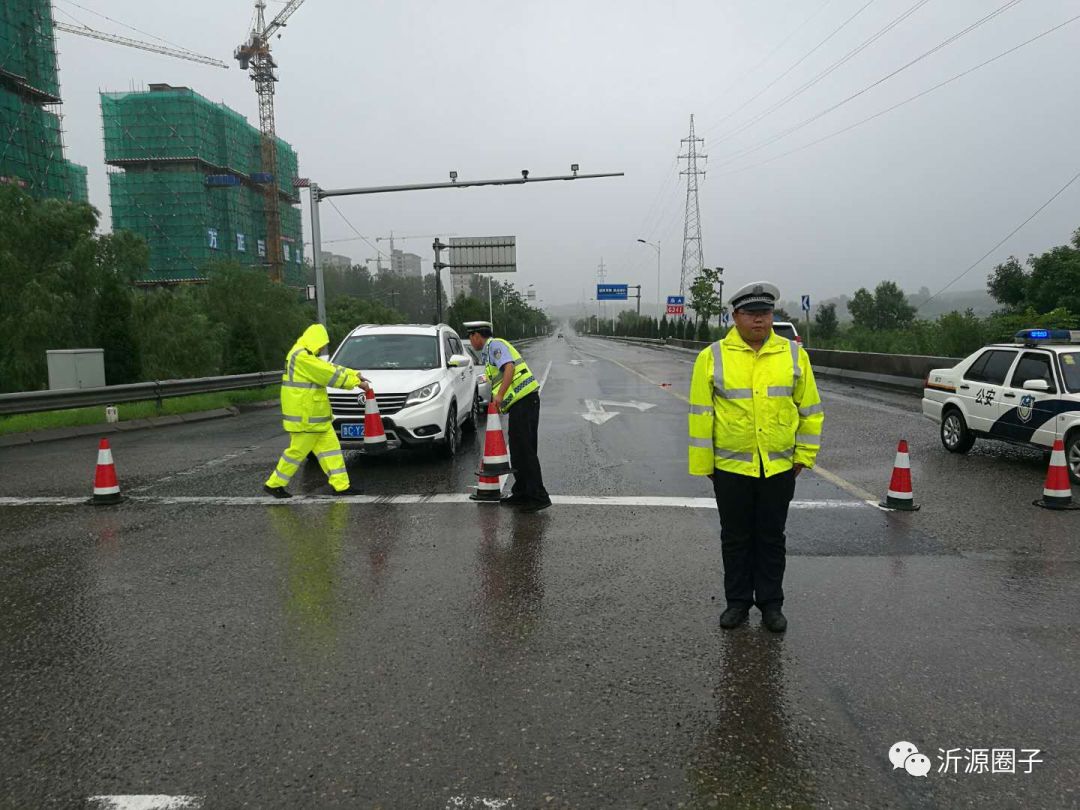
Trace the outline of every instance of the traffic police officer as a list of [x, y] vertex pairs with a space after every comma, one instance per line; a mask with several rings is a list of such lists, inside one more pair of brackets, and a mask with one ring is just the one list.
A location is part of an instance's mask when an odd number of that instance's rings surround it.
[[520, 511], [532, 513], [548, 508], [552, 503], [544, 485], [537, 450], [540, 407], [539, 384], [525, 361], [515, 348], [505, 340], [493, 338], [493, 328], [490, 322], [477, 321], [464, 324], [471, 344], [476, 351], [480, 352], [486, 376], [491, 384], [492, 397], [499, 411], [508, 413], [508, 427], [509, 449], [515, 477], [510, 496], [502, 499], [503, 504], [520, 507]]
[[336, 495], [353, 494], [339, 441], [333, 427], [333, 415], [326, 390], [327, 386], [348, 389], [363, 387], [369, 395], [371, 387], [355, 370], [329, 363], [326, 353], [329, 347], [329, 336], [323, 324], [314, 324], [307, 329], [287, 354], [280, 395], [284, 429], [290, 436], [290, 442], [263, 488], [266, 493], [277, 498], [291, 498], [286, 487], [307, 455], [313, 452]]
[[773, 632], [784, 632], [788, 623], [782, 611], [786, 518], [799, 472], [813, 467], [820, 448], [824, 413], [807, 352], [798, 344], [772, 332], [773, 310], [780, 293], [774, 284], [756, 281], [739, 289], [729, 301], [734, 314], [734, 328], [722, 339], [699, 353], [694, 367], [690, 395], [689, 434], [689, 473], [712, 478], [721, 524], [721, 538], [727, 606], [719, 622], [727, 630], [745, 622], [752, 604], [762, 611], [764, 625]]

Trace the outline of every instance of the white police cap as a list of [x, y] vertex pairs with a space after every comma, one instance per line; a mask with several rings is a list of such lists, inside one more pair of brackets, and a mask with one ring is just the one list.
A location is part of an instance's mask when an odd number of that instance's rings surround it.
[[471, 321], [469, 322], [464, 322], [463, 326], [467, 334], [471, 334], [475, 332], [480, 332], [485, 330], [489, 332], [493, 332], [493, 325], [491, 322], [483, 321]]
[[779, 297], [779, 290], [776, 285], [763, 281], [757, 281], [746, 285], [737, 290], [732, 296], [729, 303], [733, 310], [740, 309], [754, 311], [773, 310]]

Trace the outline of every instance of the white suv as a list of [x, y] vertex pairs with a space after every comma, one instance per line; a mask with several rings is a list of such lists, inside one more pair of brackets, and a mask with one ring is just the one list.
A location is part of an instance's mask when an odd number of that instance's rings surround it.
[[1067, 463], [1072, 482], [1080, 483], [1080, 333], [1065, 330], [1025, 329], [1018, 334], [1013, 344], [994, 344], [979, 350], [952, 368], [932, 370], [926, 379], [922, 403], [924, 415], [940, 424], [941, 441], [947, 451], [965, 454], [978, 438], [989, 438], [1050, 450], [1056, 438], [1063, 438]]
[[[484, 403], [474, 362], [456, 332], [445, 324], [433, 325], [363, 325], [354, 329], [334, 351], [332, 362], [357, 370], [370, 382], [375, 393], [390, 448], [426, 446], [434, 445], [444, 457], [455, 457], [460, 446], [462, 429], [475, 430], [477, 416]], [[363, 392], [329, 388], [328, 393], [332, 408], [334, 429], [345, 449], [362, 449], [366, 399]]]

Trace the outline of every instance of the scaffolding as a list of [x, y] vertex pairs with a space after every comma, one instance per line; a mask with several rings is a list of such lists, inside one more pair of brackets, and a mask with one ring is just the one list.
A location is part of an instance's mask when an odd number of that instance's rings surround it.
[[223, 261], [265, 267], [267, 256], [264, 182], [275, 182], [282, 203], [280, 215], [286, 284], [299, 287], [303, 282], [302, 226], [298, 195], [292, 185], [299, 164], [292, 147], [279, 139], [279, 177], [262, 176], [259, 132], [240, 115], [224, 105], [213, 103], [189, 89], [151, 84], [149, 91], [101, 94], [106, 162], [120, 171], [110, 172], [110, 191], [114, 229], [131, 230], [145, 237], [150, 248], [150, 273], [143, 283], [202, 282], [212, 265]]
[[48, 0], [5, 0], [0, 6], [0, 183], [16, 185], [36, 197], [53, 197], [87, 202], [86, 168], [65, 160], [59, 107], [60, 99], [51, 6]]

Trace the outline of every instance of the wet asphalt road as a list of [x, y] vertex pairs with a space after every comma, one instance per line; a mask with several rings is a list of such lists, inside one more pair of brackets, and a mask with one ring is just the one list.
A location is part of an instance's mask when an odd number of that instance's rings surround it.
[[[985, 445], [966, 457], [947, 456], [912, 398], [821, 382], [827, 410], [822, 475], [803, 475], [789, 523], [786, 637], [770, 636], [757, 621], [727, 634], [716, 623], [723, 605], [717, 519], [710, 509], [677, 507], [678, 498], [704, 498], [709, 487], [685, 474], [685, 403], [692, 356], [574, 337], [534, 344], [525, 353], [538, 374], [550, 367], [543, 396], [541, 450], [548, 489], [556, 496], [668, 496], [662, 505], [565, 504], [533, 517], [469, 503], [378, 504], [319, 500], [273, 506], [228, 500], [256, 494], [284, 444], [274, 411], [264, 409], [226, 420], [117, 435], [113, 445], [123, 488], [136, 498], [117, 508], [0, 504], [0, 808], [84, 807], [90, 795], [159, 794], [198, 796], [204, 808], [443, 807], [1071, 807], [1080, 803], [1080, 649], [1075, 605], [1080, 597], [1079, 518], [1033, 508], [1046, 469], [1042, 454]], [[74, 440], [0, 451], [0, 498], [87, 496], [97, 443]], [[370, 495], [463, 493], [475, 481], [476, 441], [452, 464], [422, 453], [349, 459], [350, 472]], [[1041, 749], [1031, 774], [939, 773], [938, 749]], [[910, 440], [919, 514], [884, 514], [860, 501], [883, 494], [899, 437]], [[887, 749], [898, 740], [912, 741], [933, 763], [925, 779], [891, 768]], [[624, 408], [603, 426], [583, 420], [589, 400], [653, 404], [646, 413]], [[305, 471], [293, 488], [318, 497], [327, 491], [317, 472]]]

